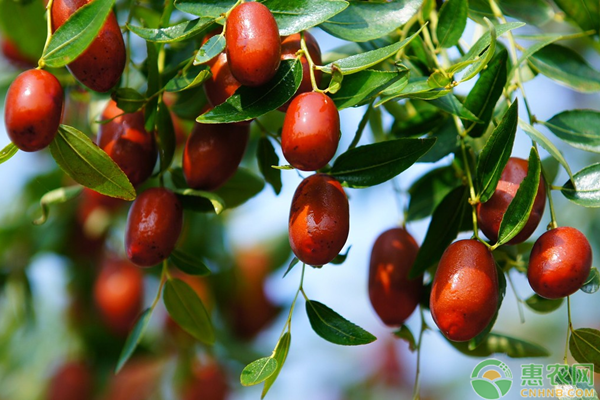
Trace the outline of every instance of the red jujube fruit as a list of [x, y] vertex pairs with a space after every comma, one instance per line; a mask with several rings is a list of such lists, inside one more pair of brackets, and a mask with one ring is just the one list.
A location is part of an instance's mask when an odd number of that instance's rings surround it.
[[97, 139], [97, 143], [119, 166], [127, 176], [134, 187], [143, 182], [151, 175], [157, 159], [157, 150], [153, 133], [148, 133], [145, 129], [144, 115], [142, 111], [124, 114], [122, 110], [118, 108], [116, 102], [110, 99], [100, 119], [111, 121], [100, 125]]
[[214, 190], [220, 187], [234, 175], [243, 157], [249, 138], [249, 124], [196, 124], [187, 140], [183, 156], [183, 170], [188, 185], [192, 188], [202, 190]]
[[[224, 51], [207, 63], [210, 68], [212, 76], [203, 84], [208, 101], [212, 107], [214, 107], [223, 103], [242, 85], [232, 74], [228, 64], [227, 53]], [[215, 30], [206, 35], [202, 42], [203, 45], [212, 37], [220, 33], [220, 30]]]
[[467, 341], [473, 338], [483, 331], [491, 321], [497, 309], [499, 299], [497, 270], [492, 254], [485, 245], [475, 239], [455, 241], [446, 249], [441, 258], [434, 279], [430, 299], [430, 306], [432, 317], [444, 336], [453, 341]]
[[289, 221], [289, 237], [291, 248], [298, 259], [307, 264], [317, 266], [323, 265], [330, 262], [337, 256], [347, 240], [349, 229], [349, 207], [347, 197], [339, 182], [329, 175], [323, 174], [315, 174], [304, 179], [296, 190], [291, 205]]
[[269, 81], [276, 73], [280, 63], [281, 51], [281, 43], [277, 24], [272, 14], [266, 6], [258, 2], [246, 2], [235, 7], [231, 12], [228, 18], [225, 32], [227, 59], [232, 74], [242, 85], [251, 86], [259, 86]]
[[339, 142], [340, 126], [339, 113], [334, 103], [327, 95], [317, 92], [309, 92], [298, 95], [290, 104], [286, 113], [282, 130], [282, 151], [287, 161], [295, 168], [306, 171], [313, 171], [324, 167], [331, 160], [335, 153]]
[[49, 145], [56, 135], [61, 119], [64, 99], [64, 95], [62, 87], [54, 75], [43, 70], [33, 69], [21, 73], [14, 81], [9, 88], [5, 100], [5, 112], [4, 116], [6, 129], [10, 139], [19, 149], [29, 152], [41, 150]]
[[[528, 161], [520, 158], [511, 157], [508, 161], [502, 173], [495, 191], [491, 198], [485, 203], [478, 204], [477, 209], [477, 215], [479, 227], [486, 236], [491, 240], [495, 242], [498, 238], [498, 233], [502, 219], [509, 205], [514, 198], [521, 183], [526, 176], [528, 171]], [[539, 185], [537, 193], [530, 216], [522, 230], [506, 244], [512, 245], [521, 243], [528, 239], [537, 227], [542, 217], [545, 206], [545, 197], [546, 193], [543, 179], [541, 179]]]
[[590, 272], [592, 264], [592, 250], [587, 238], [577, 229], [570, 227], [560, 227], [546, 232], [538, 238], [533, 247], [531, 252], [527, 274], [530, 285], [537, 294], [545, 298], [554, 299], [565, 297], [575, 293], [586, 280]]
[[403, 228], [393, 228], [382, 233], [376, 240], [371, 252], [368, 287], [371, 304], [382, 321], [389, 326], [400, 326], [411, 315], [418, 304], [423, 287], [422, 276], [414, 279], [409, 279], [408, 275], [415, 261], [419, 248], [414, 238]]
[[88, 366], [81, 362], [77, 361], [71, 361], [60, 366], [54, 373], [49, 383], [46, 396], [46, 400], [87, 400], [92, 397], [93, 389], [93, 376]]
[[[114, 12], [111, 11], [96, 37], [85, 51], [76, 59], [67, 66], [75, 78], [90, 89], [100, 92], [107, 92], [117, 84], [125, 67], [126, 57], [125, 46], [120, 28]], [[52, 4], [51, 14], [52, 18], [52, 28], [53, 32], [63, 25], [72, 14], [92, 0], [55, 0]]]
[[180, 234], [183, 222], [183, 212], [182, 207], [176, 195], [168, 189], [158, 187], [148, 189], [137, 197], [130, 208], [127, 220], [125, 240], [125, 248], [129, 259], [138, 266], [152, 266], [158, 264], [169, 256], [174, 249]]

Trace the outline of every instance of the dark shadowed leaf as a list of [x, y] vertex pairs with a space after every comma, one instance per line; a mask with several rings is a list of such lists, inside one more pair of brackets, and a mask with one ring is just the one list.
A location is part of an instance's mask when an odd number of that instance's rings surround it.
[[297, 0], [293, 1], [285, 0], [266, 0], [262, 3], [270, 9], [277, 23], [279, 30], [281, 36], [287, 36], [315, 26], [333, 17], [341, 12], [348, 7], [348, 2], [341, 0]]
[[279, 340], [275, 349], [273, 357], [277, 362], [277, 367], [273, 374], [266, 379], [261, 396], [261, 398], [264, 398], [273, 384], [277, 378], [286, 360], [289, 350], [291, 342], [291, 336], [290, 332], [285, 332], [283, 336]]
[[189, 21], [185, 21], [169, 27], [154, 29], [145, 28], [132, 25], [127, 25], [127, 28], [133, 33], [147, 41], [162, 43], [171, 43], [189, 39], [206, 31], [206, 29], [210, 27], [215, 20], [212, 18], [201, 18]]
[[597, 268], [593, 267], [590, 272], [586, 280], [581, 287], [580, 290], [588, 294], [592, 294], [596, 292], [600, 289], [600, 273]]
[[593, 363], [596, 370], [600, 370], [600, 331], [589, 328], [582, 328], [572, 331], [569, 341], [569, 349], [574, 359], [580, 363]]
[[495, 191], [503, 170], [510, 157], [512, 150], [517, 128], [518, 116], [518, 99], [516, 99], [504, 115], [501, 121], [487, 141], [480, 155], [477, 166], [477, 178], [479, 190], [479, 196], [482, 203], [486, 202], [491, 198]]
[[166, 171], [170, 166], [173, 160], [176, 144], [175, 131], [171, 115], [166, 105], [162, 101], [158, 104], [157, 115], [156, 114], [157, 145], [159, 150], [160, 160], [160, 168], [161, 172]]
[[177, 279], [169, 279], [165, 284], [163, 295], [163, 300], [169, 314], [177, 324], [195, 338], [207, 344], [212, 345], [215, 341], [215, 335], [209, 315], [200, 299], [194, 290], [188, 284], [181, 280]]
[[111, 94], [111, 98], [117, 103], [117, 107], [126, 113], [133, 113], [137, 111], [143, 107], [146, 103], [147, 99], [137, 91], [131, 88], [119, 88]]
[[198, 190], [194, 190], [189, 188], [177, 189], [175, 191], [184, 208], [195, 211], [204, 212], [214, 211], [216, 214], [220, 214], [226, 207], [225, 201], [216, 193]]
[[362, 188], [376, 185], [384, 182], [394, 177], [411, 166], [434, 145], [436, 139], [396, 139], [357, 147], [347, 151], [339, 156], [334, 163], [330, 172], [341, 183], [349, 187]]
[[67, 21], [53, 33], [40, 61], [40, 64], [55, 68], [59, 68], [68, 64], [82, 54], [97, 36], [106, 19], [114, 6], [116, 0], [95, 0], [84, 5], [71, 15]]
[[520, 184], [515, 196], [509, 205], [501, 221], [498, 236], [498, 243], [494, 246], [498, 246], [506, 243], [516, 236], [526, 224], [532, 209], [539, 187], [541, 176], [541, 163], [538, 155], [536, 149], [532, 146], [528, 162], [528, 170], [527, 175]]
[[549, 78], [573, 89], [582, 92], [595, 92], [600, 91], [600, 72], [592, 68], [580, 54], [569, 48], [555, 44], [551, 44], [544, 47], [532, 55], [529, 60], [530, 64], [538, 71]]
[[360, 327], [347, 320], [325, 305], [316, 301], [306, 300], [306, 310], [311, 326], [316, 333], [324, 339], [334, 344], [351, 346], [368, 344], [376, 340], [376, 337], [371, 334]]
[[272, 187], [276, 194], [280, 193], [282, 188], [281, 175], [281, 171], [271, 167], [279, 165], [279, 159], [271, 142], [267, 137], [260, 137], [257, 148], [257, 160], [260, 171], [265, 179]]
[[547, 299], [540, 296], [536, 294], [534, 294], [525, 300], [525, 304], [532, 310], [542, 314], [549, 313], [558, 309], [562, 305], [564, 298], [554, 299]]
[[232, 178], [227, 181], [221, 188], [217, 189], [214, 193], [222, 198], [229, 209], [234, 208], [244, 203], [258, 194], [264, 187], [264, 181], [255, 174], [246, 168], [240, 167]]
[[428, 268], [439, 260], [447, 246], [457, 237], [459, 230], [465, 211], [468, 207], [468, 189], [464, 186], [459, 186], [450, 192], [438, 205], [433, 213], [429, 227], [422, 245], [419, 250], [417, 257], [409, 274], [409, 278], [413, 279], [423, 274]]
[[349, 246], [345, 254], [340, 253], [331, 261], [330, 262], [331, 264], [338, 265], [344, 263], [348, 256], [351, 248], [353, 246]]
[[77, 186], [63, 187], [50, 191], [44, 194], [40, 199], [40, 203], [42, 214], [39, 218], [33, 221], [34, 224], [39, 225], [44, 224], [48, 218], [49, 210], [49, 206], [56, 204], [61, 204], [79, 195], [83, 189], [83, 187], [78, 185]]
[[436, 33], [440, 46], [444, 48], [448, 48], [457, 44], [466, 26], [468, 9], [468, 0], [447, 0], [442, 6], [439, 12], [439, 18]]
[[580, 171], [574, 174], [573, 181], [575, 183], [575, 187], [570, 179], [563, 186], [562, 192], [564, 196], [575, 203], [584, 207], [592, 207], [590, 208], [600, 207], [600, 163], [596, 163], [584, 168]]
[[283, 279], [294, 267], [294, 266], [298, 264], [299, 263], [299, 259], [295, 257], [294, 257], [289, 264], [288, 267], [285, 272], [283, 276]]
[[278, 108], [287, 102], [296, 92], [302, 79], [302, 68], [301, 64], [297, 59], [282, 61], [278, 71], [274, 77], [267, 83], [259, 87], [250, 87], [242, 86], [230, 97], [223, 104], [219, 105], [208, 112], [199, 116], [196, 120], [201, 123], [226, 123], [246, 121], [256, 118]]
[[122, 350], [117, 363], [115, 370], [115, 374], [119, 372], [131, 356], [139, 343], [151, 318], [153, 309], [148, 307], [139, 317], [134, 327], [128, 336]]
[[406, 325], [402, 325], [400, 329], [394, 332], [394, 335], [398, 338], [405, 340], [409, 345], [410, 352], [411, 351], [415, 351], [417, 347], [416, 341], [414, 335]]
[[600, 125], [600, 112], [593, 110], [568, 110], [560, 113], [554, 116], [544, 124], [558, 137], [570, 145], [576, 148], [591, 152], [600, 153], [600, 132], [598, 128]]
[[194, 65], [202, 64], [207, 62], [217, 56], [225, 49], [226, 43], [224, 35], [220, 34], [212, 37], [203, 45], [201, 47], [198, 51], [193, 62]]
[[458, 100], [458, 98], [452, 94], [447, 94], [447, 95], [430, 101], [430, 104], [434, 105], [440, 109], [457, 116], [463, 119], [474, 122], [479, 122], [479, 118], [476, 116]]
[[554, 1], [564, 13], [574, 21], [583, 31], [595, 30], [597, 36], [600, 32], [600, 5], [597, 0], [554, 0]]
[[421, 177], [409, 188], [410, 199], [407, 212], [407, 222], [419, 220], [428, 217], [449, 192], [460, 184], [455, 169], [450, 166], [432, 170]]
[[276, 359], [272, 357], [264, 357], [249, 364], [244, 368], [241, 374], [240, 381], [243, 386], [252, 386], [263, 382], [275, 373], [278, 367], [278, 363]]
[[115, 197], [130, 201], [135, 199], [136, 192], [125, 174], [109, 156], [89, 139], [86, 135], [74, 128], [66, 125], [60, 125], [57, 135], [50, 145], [51, 154], [61, 169], [75, 181], [100, 193], [111, 197]]
[[183, 272], [189, 275], [193, 275], [206, 276], [211, 274], [210, 269], [206, 266], [201, 257], [198, 257], [188, 253], [181, 250], [175, 249], [169, 257], [169, 260], [179, 269]]
[[365, 70], [345, 77], [340, 90], [336, 93], [330, 96], [339, 110], [350, 107], [358, 106], [367, 103], [391, 85], [399, 81], [408, 82], [409, 70], [404, 70], [397, 72], [393, 72], [369, 70]]
[[463, 354], [474, 357], [487, 357], [497, 353], [505, 354], [509, 357], [514, 358], [545, 357], [551, 355], [546, 349], [539, 345], [520, 339], [505, 335], [494, 333], [490, 333], [480, 345], [470, 351], [468, 347], [469, 342], [456, 342], [448, 341], [451, 345]]

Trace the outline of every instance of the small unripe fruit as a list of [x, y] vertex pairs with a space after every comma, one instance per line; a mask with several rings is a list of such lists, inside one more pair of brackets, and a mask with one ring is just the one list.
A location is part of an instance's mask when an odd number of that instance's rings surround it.
[[[498, 238], [498, 233], [502, 219], [509, 205], [514, 198], [521, 183], [526, 176], [528, 171], [528, 161], [523, 159], [511, 157], [503, 171], [500, 180], [494, 193], [490, 199], [485, 203], [480, 203], [477, 207], [477, 215], [479, 226], [485, 235], [491, 240], [495, 242]], [[543, 180], [540, 176], [540, 181], [537, 193], [531, 213], [526, 224], [518, 234], [506, 244], [512, 245], [521, 243], [528, 239], [537, 227], [542, 217], [545, 206], [545, 199], [546, 193]]]
[[152, 173], [158, 155], [153, 132], [149, 133], [145, 130], [145, 119], [142, 111], [124, 114], [122, 110], [118, 108], [116, 102], [110, 99], [100, 119], [111, 121], [100, 125], [97, 139], [97, 143], [119, 166], [127, 176], [134, 187], [145, 181]]
[[[100, 92], [107, 92], [117, 84], [125, 67], [126, 57], [125, 44], [115, 14], [111, 11], [96, 37], [85, 51], [76, 59], [67, 66], [75, 78], [90, 89]], [[52, 28], [53, 32], [63, 25], [72, 14], [92, 0], [55, 0], [52, 4], [51, 14], [52, 18]]]
[[286, 114], [282, 130], [282, 151], [287, 161], [295, 168], [306, 171], [313, 171], [324, 167], [331, 160], [335, 153], [339, 142], [340, 126], [339, 113], [334, 103], [327, 95], [317, 92], [309, 92], [298, 95], [290, 104]]
[[289, 221], [289, 236], [291, 248], [298, 259], [307, 264], [315, 266], [323, 265], [330, 262], [337, 256], [347, 240], [349, 229], [349, 207], [347, 197], [339, 182], [329, 175], [323, 174], [315, 174], [304, 179], [296, 190], [291, 205]]
[[280, 63], [281, 51], [281, 45], [278, 27], [273, 15], [266, 6], [258, 2], [246, 2], [235, 7], [231, 12], [227, 20], [225, 36], [227, 47], [227, 58], [232, 75], [243, 85], [250, 86], [259, 86], [269, 81], [276, 73]]
[[[281, 60], [296, 59], [296, 54], [301, 48], [301, 33], [296, 33], [282, 39], [281, 46]], [[299, 87], [295, 95], [296, 96], [313, 90], [310, 72], [310, 67], [306, 56], [304, 54], [300, 59], [303, 71], [303, 77]], [[320, 47], [314, 36], [307, 31], [304, 31], [304, 37], [308, 51], [313, 62], [317, 65], [321, 65], [322, 61]], [[321, 80], [322, 74], [321, 70], [314, 70], [315, 80], [318, 85]], [[285, 112], [288, 108], [291, 100], [279, 108], [279, 110]]]
[[411, 315], [418, 304], [423, 287], [422, 276], [411, 280], [408, 276], [416, 258], [419, 248], [414, 238], [403, 228], [393, 228], [382, 233], [376, 240], [371, 253], [368, 285], [370, 301], [377, 314], [386, 325], [394, 327], [402, 325], [407, 318]]
[[497, 310], [499, 298], [497, 272], [493, 256], [486, 246], [477, 240], [470, 239], [453, 242], [445, 251], [440, 260], [433, 282], [430, 300], [430, 306], [432, 317], [443, 334], [452, 341], [467, 341], [473, 338], [483, 331], [491, 321]]
[[143, 299], [143, 275], [139, 268], [127, 261], [123, 260], [111, 260], [105, 262], [94, 284], [94, 298], [103, 320], [110, 329], [110, 330], [119, 335], [126, 335], [134, 324], [137, 316], [140, 313]]
[[43, 70], [33, 69], [22, 73], [17, 77], [8, 90], [5, 101], [5, 113], [4, 117], [7, 132], [10, 139], [19, 149], [29, 152], [41, 150], [49, 145], [57, 133], [63, 109], [64, 95], [62, 87], [54, 75]]
[[130, 208], [127, 220], [125, 242], [125, 246], [128, 257], [135, 264], [141, 266], [153, 266], [167, 258], [173, 251], [180, 234], [183, 222], [183, 212], [182, 207], [176, 195], [168, 189], [156, 187], [147, 190], [138, 196]]
[[249, 138], [249, 124], [196, 124], [187, 140], [183, 156], [183, 170], [188, 185], [192, 188], [202, 190], [216, 190], [234, 175], [243, 157]]
[[592, 264], [592, 250], [587, 238], [577, 229], [570, 227], [560, 227], [546, 232], [538, 238], [533, 247], [531, 252], [527, 274], [530, 285], [537, 294], [548, 299], [556, 299], [571, 295], [579, 289], [586, 280], [590, 272]]

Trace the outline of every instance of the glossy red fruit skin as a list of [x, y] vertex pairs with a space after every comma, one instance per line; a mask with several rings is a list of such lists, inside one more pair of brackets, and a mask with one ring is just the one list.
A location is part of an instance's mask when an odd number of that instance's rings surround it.
[[243, 157], [249, 138], [249, 124], [196, 124], [187, 140], [183, 156], [183, 169], [186, 180], [190, 188], [209, 191], [217, 189], [234, 175]]
[[423, 287], [422, 276], [411, 280], [407, 277], [413, 265], [419, 249], [417, 242], [404, 228], [393, 228], [382, 233], [375, 242], [372, 249], [370, 261], [368, 289], [371, 303], [376, 312], [384, 324], [393, 327], [401, 326], [404, 322], [413, 312], [419, 302]]
[[[90, 89], [99, 92], [107, 92], [117, 84], [125, 67], [126, 57], [125, 44], [115, 14], [111, 11], [97, 36], [86, 50], [75, 60], [67, 66], [75, 78]], [[81, 7], [93, 0], [55, 0], [52, 5], [52, 26], [53, 32], [63, 25], [71, 15]]]
[[537, 294], [548, 299], [556, 299], [571, 295], [579, 289], [588, 277], [592, 264], [592, 251], [588, 239], [578, 230], [571, 227], [560, 227], [546, 232], [538, 238], [533, 247], [531, 252], [527, 274], [530, 285]]
[[38, 151], [48, 146], [56, 135], [61, 119], [63, 109], [64, 95], [62, 87], [54, 75], [43, 70], [33, 69], [21, 73], [14, 81], [9, 88], [5, 100], [5, 112], [4, 117], [7, 133], [12, 142], [20, 149], [27, 152]]
[[81, 362], [71, 361], [61, 366], [53, 375], [48, 385], [46, 400], [87, 400], [92, 398], [93, 382], [93, 377], [91, 372], [87, 366]]
[[309, 92], [298, 95], [291, 103], [286, 113], [282, 130], [282, 151], [287, 161], [295, 168], [306, 171], [313, 171], [325, 167], [335, 154], [339, 142], [340, 128], [340, 122], [338, 110], [333, 102], [327, 95], [317, 92]]
[[469, 239], [454, 242], [446, 249], [441, 258], [434, 278], [430, 300], [430, 306], [432, 317], [443, 334], [452, 341], [467, 341], [473, 338], [483, 331], [491, 321], [496, 312], [499, 298], [497, 272], [493, 256], [486, 246], [477, 240]]
[[347, 239], [349, 231], [349, 207], [347, 197], [339, 182], [327, 174], [315, 174], [304, 179], [297, 188], [292, 200], [289, 221], [289, 237], [291, 248], [298, 259], [306, 264], [317, 266], [327, 264], [335, 258], [343, 247]]
[[[296, 53], [301, 49], [301, 36], [299, 32], [282, 38], [281, 47], [281, 60], [294, 59], [296, 58]], [[303, 77], [295, 96], [312, 91], [313, 89], [311, 81], [309, 64], [306, 56], [302, 56], [300, 59], [303, 71]], [[307, 48], [313, 62], [317, 65], [322, 65], [322, 60], [320, 47], [314, 36], [305, 30], [304, 35]], [[322, 75], [322, 70], [314, 70], [315, 79], [317, 84], [321, 81]], [[279, 110], [285, 112], [288, 108], [293, 98], [291, 100], [279, 108]]]
[[[226, 51], [222, 51], [219, 55], [208, 62], [207, 65], [210, 67], [212, 76], [204, 84], [204, 89], [209, 103], [213, 108], [225, 102], [228, 98], [234, 94], [241, 84], [232, 74], [228, 64]], [[211, 38], [216, 35], [221, 33], [221, 28], [210, 32], [206, 35], [202, 42], [203, 45]]]
[[259, 2], [246, 2], [235, 7], [231, 12], [227, 20], [227, 25], [225, 35], [227, 45], [226, 49], [228, 62], [232, 74], [242, 85], [251, 86], [259, 86], [269, 81], [276, 73], [280, 63], [281, 51], [281, 43], [277, 23], [268, 8]]
[[168, 189], [156, 187], [147, 190], [138, 196], [130, 208], [127, 220], [125, 240], [125, 248], [129, 259], [138, 266], [152, 266], [158, 264], [169, 256], [174, 249], [180, 234], [183, 222], [183, 209], [176, 195]]
[[142, 110], [134, 113], [124, 114], [122, 110], [118, 108], [116, 102], [110, 100], [101, 116], [101, 120], [112, 120], [100, 126], [97, 139], [97, 143], [120, 167], [135, 187], [146, 180], [152, 173], [158, 155], [155, 140], [154, 134], [146, 132], [144, 116]]
[[118, 335], [126, 336], [135, 322], [136, 318], [141, 311], [143, 299], [143, 275], [140, 269], [128, 261], [110, 259], [104, 262], [101, 270], [94, 284], [94, 297], [96, 305], [100, 312], [102, 318], [111, 331]]
[[[477, 209], [477, 214], [479, 226], [483, 233], [493, 242], [497, 241], [500, 224], [505, 213], [510, 203], [516, 194], [520, 184], [527, 175], [528, 167], [528, 161], [520, 158], [511, 157], [503, 171], [495, 192], [487, 202], [478, 204]], [[541, 219], [545, 208], [546, 194], [545, 185], [541, 177], [538, 190], [530, 216], [526, 224], [520, 232], [506, 244], [512, 245], [521, 243], [528, 239], [537, 227]]]

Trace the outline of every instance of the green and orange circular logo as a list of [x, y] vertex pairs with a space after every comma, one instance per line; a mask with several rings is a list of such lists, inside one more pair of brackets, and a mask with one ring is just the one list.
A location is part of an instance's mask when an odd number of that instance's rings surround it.
[[506, 364], [499, 360], [495, 359], [486, 359], [475, 366], [471, 376], [471, 384], [476, 394], [480, 397], [486, 400], [495, 400], [504, 397], [509, 391], [512, 385], [512, 381], [513, 377], [510, 369]]

